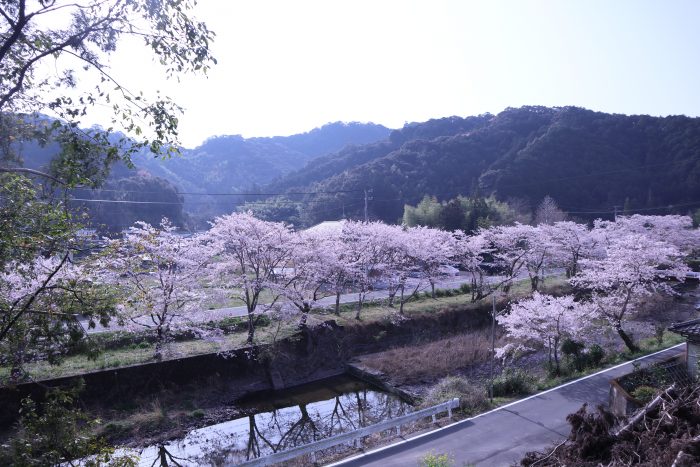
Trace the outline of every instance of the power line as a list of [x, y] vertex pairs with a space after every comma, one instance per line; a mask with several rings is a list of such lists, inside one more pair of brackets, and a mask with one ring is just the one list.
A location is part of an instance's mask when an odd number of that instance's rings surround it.
[[[274, 193], [270, 192], [266, 193], [221, 193], [193, 192], [183, 192], [179, 191], [173, 192], [178, 195], [199, 196], [277, 196], [300, 195], [310, 195], [329, 194], [350, 193], [363, 192], [363, 190], [322, 190], [324, 191], [302, 192], [284, 192]], [[156, 194], [162, 194], [164, 191], [151, 191], [129, 190], [90, 188], [76, 188], [76, 190], [104, 192], [123, 193]]]

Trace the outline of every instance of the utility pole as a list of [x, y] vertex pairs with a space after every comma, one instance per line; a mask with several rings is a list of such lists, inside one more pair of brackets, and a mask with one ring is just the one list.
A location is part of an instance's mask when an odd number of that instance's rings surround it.
[[493, 404], [494, 373], [495, 347], [495, 334], [496, 312], [496, 298], [494, 294], [492, 297], [492, 310], [491, 343], [491, 349], [490, 372], [490, 384], [489, 391], [490, 403]]
[[617, 217], [618, 209], [620, 206], [614, 206], [614, 221], [617, 221]]
[[368, 221], [368, 200], [369, 200], [373, 199], [367, 195], [372, 193], [372, 189], [367, 190], [366, 188], [364, 191], [364, 220], [366, 224]]

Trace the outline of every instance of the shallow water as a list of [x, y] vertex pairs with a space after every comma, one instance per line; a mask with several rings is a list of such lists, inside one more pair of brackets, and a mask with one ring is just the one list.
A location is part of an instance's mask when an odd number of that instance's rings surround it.
[[181, 465], [229, 465], [318, 440], [409, 413], [413, 407], [394, 396], [377, 390], [354, 378], [343, 376], [328, 379], [283, 391], [258, 394], [236, 403], [240, 408], [249, 411], [251, 415], [191, 431], [181, 440], [166, 443], [163, 447], [153, 446], [144, 449], [140, 454], [142, 466], [151, 466], [158, 457], [165, 458], [169, 465], [177, 465], [167, 456], [171, 456]]

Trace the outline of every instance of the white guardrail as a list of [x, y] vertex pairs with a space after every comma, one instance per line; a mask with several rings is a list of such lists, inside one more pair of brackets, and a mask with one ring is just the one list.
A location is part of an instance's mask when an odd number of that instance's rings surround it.
[[452, 418], [452, 410], [459, 407], [459, 399], [455, 398], [447, 402], [378, 423], [301, 446], [274, 453], [268, 456], [250, 460], [239, 464], [226, 464], [250, 467], [260, 467], [267, 466], [293, 459], [302, 455], [311, 454], [311, 462], [315, 463], [315, 452], [341, 445], [353, 443], [357, 440], [372, 434], [396, 428], [399, 437], [401, 433], [401, 425], [431, 416], [435, 424], [437, 413], [448, 412], [448, 418]]

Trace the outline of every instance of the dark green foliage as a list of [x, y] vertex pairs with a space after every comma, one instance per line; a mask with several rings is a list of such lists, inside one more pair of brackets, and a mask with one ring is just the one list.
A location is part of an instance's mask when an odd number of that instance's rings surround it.
[[533, 391], [534, 379], [523, 370], [519, 369], [512, 369], [508, 368], [500, 375], [494, 379], [493, 388], [493, 393], [494, 397], [505, 397], [525, 395], [530, 393]]
[[[181, 157], [172, 158], [164, 163], [146, 155], [135, 157], [134, 162], [137, 167], [168, 180], [184, 192], [243, 193], [270, 192], [270, 188], [261, 190], [260, 186], [302, 167], [311, 160], [329, 153], [339, 151], [349, 145], [362, 145], [385, 139], [391, 131], [381, 125], [337, 122], [328, 124], [305, 133], [284, 137], [256, 138], [246, 139], [238, 135], [212, 137], [196, 148], [181, 150]], [[252, 194], [247, 196], [185, 196], [185, 210], [202, 219], [234, 211], [236, 207], [248, 201], [247, 207], [262, 214], [266, 219], [294, 222], [293, 218], [299, 216], [290, 200], [286, 199], [279, 203], [277, 208], [259, 204], [266, 196]], [[291, 201], [300, 200], [296, 195]]]
[[577, 371], [582, 371], [585, 366], [585, 357], [583, 353], [585, 346], [584, 342], [579, 342], [569, 338], [566, 338], [561, 345], [561, 349], [562, 353], [569, 362], [570, 366]]
[[605, 357], [605, 351], [599, 344], [594, 344], [590, 346], [586, 355], [587, 355], [588, 362], [591, 367], [598, 367]]
[[113, 457], [114, 450], [102, 439], [92, 434], [92, 430], [100, 421], [88, 418], [76, 405], [77, 394], [83, 389], [80, 385], [69, 389], [53, 389], [49, 391], [44, 402], [40, 405], [30, 398], [24, 399], [22, 403], [21, 417], [13, 437], [0, 447], [0, 464], [18, 466], [42, 466], [59, 464], [89, 456], [96, 456], [82, 465], [91, 466], [105, 465], [134, 466], [138, 464], [129, 457]]
[[[75, 196], [80, 198], [113, 200], [118, 202], [86, 202], [83, 207], [89, 215], [90, 219], [89, 225], [97, 229], [99, 233], [110, 234], [129, 228], [137, 221], [143, 221], [153, 225], [159, 225], [163, 217], [167, 217], [174, 226], [184, 227], [185, 219], [183, 212], [183, 197], [177, 193], [177, 188], [166, 180], [140, 172], [131, 176], [114, 180], [110, 179], [102, 189], [92, 191], [80, 190], [75, 190]], [[123, 203], [119, 201], [146, 201], [152, 204]]]
[[572, 371], [582, 371], [586, 368], [594, 368], [599, 366], [605, 356], [605, 351], [600, 345], [596, 344], [591, 345], [587, 350], [585, 343], [566, 338], [561, 345], [561, 350], [569, 366]]
[[409, 226], [419, 225], [443, 229], [452, 231], [461, 230], [472, 233], [481, 228], [485, 228], [495, 225], [509, 224], [517, 220], [517, 213], [505, 203], [498, 202], [495, 198], [469, 197], [459, 196], [446, 202], [441, 203], [434, 197], [425, 196], [416, 207], [404, 205], [403, 223]]
[[655, 395], [658, 390], [656, 388], [648, 386], [639, 386], [632, 392], [632, 396], [641, 402], [645, 404], [649, 402]]
[[[523, 199], [526, 205], [537, 206], [546, 195], [550, 195], [565, 212], [612, 211], [613, 205], [624, 206], [631, 214], [642, 208], [650, 214], [685, 213], [694, 207], [665, 208], [670, 205], [693, 203], [700, 199], [700, 119], [681, 116], [663, 117], [613, 115], [572, 107], [556, 108], [525, 107], [517, 109], [508, 109], [495, 116], [488, 115], [471, 119], [451, 119], [450, 123], [435, 121], [411, 125], [391, 134], [390, 141], [352, 148], [314, 161], [312, 165], [282, 178], [272, 185], [276, 190], [354, 190], [373, 189], [370, 213], [372, 217], [392, 222], [401, 216], [405, 204], [415, 206], [427, 194], [449, 201], [460, 194], [472, 193], [475, 185], [483, 197], [494, 195], [498, 200]], [[341, 216], [343, 206], [348, 217], [362, 217], [361, 192], [314, 197], [314, 204], [304, 204], [303, 219], [308, 223]], [[453, 226], [457, 206], [453, 205], [441, 222]], [[575, 214], [582, 218], [606, 217], [605, 212]], [[432, 127], [443, 131], [431, 132]]]

